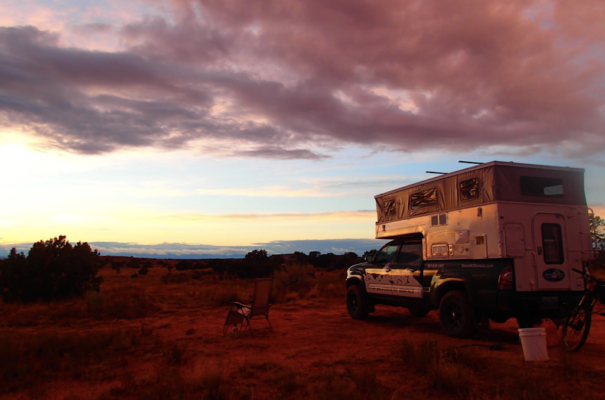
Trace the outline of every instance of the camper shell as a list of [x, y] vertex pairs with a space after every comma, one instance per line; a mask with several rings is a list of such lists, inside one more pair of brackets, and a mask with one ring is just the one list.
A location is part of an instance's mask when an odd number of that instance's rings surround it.
[[[583, 276], [572, 269], [581, 270], [584, 262], [595, 258], [595, 246], [589, 226], [592, 211], [587, 206], [584, 191], [584, 169], [493, 161], [436, 177], [375, 196], [377, 215], [375, 233], [376, 239], [393, 239], [377, 254], [377, 259], [350, 267], [346, 287], [358, 284], [367, 312], [376, 304], [401, 305], [415, 310], [440, 308], [443, 297], [452, 290], [465, 294], [474, 313], [473, 317], [475, 324], [486, 317], [498, 321], [513, 317], [530, 321], [546, 316], [558, 318], [564, 308], [578, 302], [584, 288]], [[384, 255], [390, 250], [394, 256]], [[502, 285], [503, 279], [510, 284]]]

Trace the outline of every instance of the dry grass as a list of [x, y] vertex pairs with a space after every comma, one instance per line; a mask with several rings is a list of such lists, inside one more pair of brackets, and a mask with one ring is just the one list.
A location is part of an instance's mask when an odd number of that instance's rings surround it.
[[[165, 281], [166, 269], [151, 269], [147, 276], [136, 280], [108, 269], [101, 293], [89, 293], [80, 300], [22, 305], [0, 304], [0, 361], [0, 395], [8, 394], [16, 398], [63, 398], [88, 400], [131, 399], [264, 399], [365, 400], [438, 398], [449, 399], [568, 399], [581, 392], [583, 398], [602, 382], [603, 374], [578, 361], [577, 355], [552, 352], [549, 364], [521, 363], [520, 354], [491, 352], [483, 348], [460, 348], [456, 341], [431, 333], [421, 333], [399, 326], [388, 341], [381, 341], [376, 348], [368, 348], [367, 332], [379, 334], [399, 323], [393, 318], [376, 317], [352, 323], [343, 307], [337, 308], [344, 296], [344, 277], [342, 273], [313, 270], [305, 266], [291, 266], [280, 270], [274, 285], [277, 302], [275, 309], [283, 319], [271, 319], [275, 332], [269, 333], [262, 320], [255, 324], [255, 336], [222, 336], [223, 306], [234, 300], [247, 302], [254, 292], [254, 280], [220, 280], [213, 276]], [[296, 342], [296, 333], [314, 331], [313, 341]], [[327, 359], [326, 353], [344, 342], [348, 345], [339, 354]], [[78, 384], [101, 388], [95, 392], [78, 388]], [[317, 317], [331, 307], [335, 311], [328, 317]], [[63, 385], [69, 389], [57, 397], [56, 388]], [[318, 318], [329, 321], [315, 331]], [[397, 339], [411, 332], [410, 341]], [[206, 318], [210, 313], [216, 318], [210, 324]], [[418, 339], [427, 337], [440, 340]]]
[[100, 331], [84, 334], [48, 332], [39, 332], [25, 336], [8, 332], [0, 333], [0, 394], [31, 387], [39, 380], [45, 378], [56, 378], [66, 375], [72, 378], [79, 378], [83, 372], [83, 368], [92, 364], [97, 364], [118, 355], [126, 354], [139, 343], [139, 336], [134, 330], [116, 330]]
[[120, 386], [114, 388], [102, 394], [97, 400], [132, 398], [144, 400], [214, 400], [232, 398], [232, 387], [220, 370], [213, 370], [200, 375], [188, 377], [179, 370], [171, 368], [166, 370], [158, 370], [152, 377], [137, 381], [132, 375], [126, 376], [122, 379]]
[[160, 308], [141, 290], [135, 290], [119, 294], [115, 293], [86, 292], [84, 299], [87, 313], [91, 318], [98, 320], [115, 319], [135, 319], [142, 318], [151, 314]]
[[[413, 343], [404, 340], [398, 349], [398, 356], [410, 367], [427, 377], [430, 388], [442, 393], [452, 394], [461, 399], [495, 399], [510, 400], [517, 399], [528, 400], [533, 399], [556, 400], [572, 398], [564, 393], [575, 386], [579, 389], [582, 381], [578, 378], [586, 378], [591, 372], [579, 363], [567, 351], [554, 349], [553, 354], [558, 361], [554, 361], [547, 365], [539, 363], [526, 363], [521, 367], [512, 363], [494, 359], [492, 354], [472, 348], [463, 348], [448, 346], [441, 346], [435, 341], [424, 341]], [[591, 378], [595, 379], [601, 374], [596, 374]]]

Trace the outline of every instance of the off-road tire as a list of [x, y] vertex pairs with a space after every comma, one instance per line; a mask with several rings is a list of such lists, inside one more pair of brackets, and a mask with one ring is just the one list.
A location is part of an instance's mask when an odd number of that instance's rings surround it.
[[425, 317], [429, 314], [430, 310], [431, 309], [419, 307], [409, 307], [408, 310], [410, 313], [411, 314], [416, 317]]
[[445, 294], [441, 300], [439, 309], [441, 326], [444, 331], [448, 336], [456, 338], [464, 338], [469, 337], [475, 332], [476, 328], [474, 320], [473, 312], [466, 293], [462, 291], [452, 291]]
[[578, 351], [585, 343], [589, 333], [591, 325], [591, 309], [586, 307], [576, 307], [565, 321], [562, 330], [562, 339], [564, 347], [569, 351], [572, 352]]
[[346, 301], [347, 309], [350, 316], [354, 319], [363, 319], [367, 317], [368, 313], [365, 302], [365, 297], [363, 292], [359, 285], [353, 285], [347, 290]]

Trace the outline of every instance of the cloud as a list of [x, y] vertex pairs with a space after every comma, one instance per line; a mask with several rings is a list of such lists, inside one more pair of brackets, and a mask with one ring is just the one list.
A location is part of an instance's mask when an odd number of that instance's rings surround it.
[[226, 195], [233, 196], [256, 197], [289, 197], [293, 198], [310, 197], [335, 197], [344, 196], [344, 193], [328, 193], [317, 187], [305, 189], [293, 189], [287, 186], [272, 186], [270, 187], [247, 188], [227, 189], [199, 189], [195, 191], [196, 194], [211, 195]]
[[266, 213], [234, 214], [211, 215], [203, 214], [185, 214], [172, 216], [169, 218], [191, 221], [199, 220], [202, 221], [226, 221], [224, 220], [239, 221], [268, 220], [276, 220], [280, 221], [287, 220], [335, 220], [340, 223], [344, 222], [361, 220], [364, 221], [375, 219], [376, 215], [376, 211], [372, 210], [360, 210], [358, 211], [326, 212], [322, 213]]
[[207, 151], [213, 143], [225, 143], [213, 151], [238, 157], [323, 160], [330, 155], [315, 150], [352, 146], [408, 152], [420, 150], [464, 151], [508, 146], [557, 153], [570, 158], [582, 158], [605, 151], [605, 55], [602, 49], [604, 8], [595, 0], [581, 2], [466, 0], [450, 5], [438, 0], [415, 0], [344, 2], [337, 0], [286, 0], [279, 2], [232, 0], [181, 1], [157, 9], [161, 14], [117, 27], [94, 23], [80, 27], [83, 31], [116, 36], [124, 47], [111, 51], [92, 51], [59, 45], [60, 32], [41, 31], [34, 27], [0, 28], [0, 126], [27, 131], [64, 150], [93, 154], [138, 147], [178, 148], [199, 145]]
[[245, 157], [270, 158], [275, 159], [299, 159], [320, 160], [330, 158], [329, 156], [322, 155], [306, 149], [296, 149], [290, 150], [282, 148], [278, 146], [262, 146], [251, 150], [247, 150], [237, 151], [234, 155]]
[[73, 28], [74, 32], [78, 34], [88, 35], [103, 34], [110, 33], [113, 29], [112, 25], [105, 23], [95, 22], [97, 23], [90, 23], [79, 25]]

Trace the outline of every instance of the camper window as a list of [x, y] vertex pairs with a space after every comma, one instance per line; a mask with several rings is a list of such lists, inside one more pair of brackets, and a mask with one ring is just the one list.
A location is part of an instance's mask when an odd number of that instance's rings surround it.
[[396, 215], [396, 204], [394, 198], [393, 200], [389, 200], [385, 201], [384, 206], [384, 212], [386, 217], [395, 217]]
[[544, 262], [548, 264], [561, 264], [564, 262], [561, 230], [561, 226], [558, 224], [550, 223], [546, 223], [541, 225], [544, 254]]
[[564, 193], [563, 188], [563, 179], [526, 176], [520, 176], [521, 193], [522, 195], [535, 196], [557, 196], [561, 197]]
[[415, 193], [410, 196], [410, 208], [413, 210], [437, 205], [437, 197], [436, 188], [424, 190]]
[[472, 178], [459, 183], [459, 197], [462, 201], [466, 200], [475, 199], [479, 197], [479, 178]]

